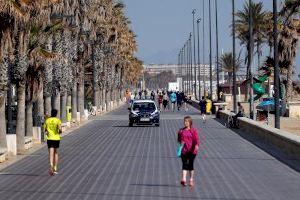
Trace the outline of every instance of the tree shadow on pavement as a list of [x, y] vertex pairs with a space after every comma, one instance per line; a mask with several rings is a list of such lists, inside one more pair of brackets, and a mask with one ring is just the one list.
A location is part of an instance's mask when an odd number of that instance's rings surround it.
[[[267, 143], [262, 139], [256, 136], [255, 136], [236, 128], [229, 129], [234, 132], [240, 136], [244, 139], [250, 142], [267, 153], [274, 157], [274, 158], [287, 165], [294, 170], [298, 172], [300, 172], [300, 161], [289, 155], [288, 155], [277, 147], [276, 146], [269, 143]], [[216, 118], [214, 120], [218, 122], [224, 126], [224, 122]]]

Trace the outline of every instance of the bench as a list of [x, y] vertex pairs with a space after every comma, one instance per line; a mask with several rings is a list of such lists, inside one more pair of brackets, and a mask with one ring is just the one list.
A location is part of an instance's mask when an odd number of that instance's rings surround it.
[[227, 110], [228, 103], [223, 102], [221, 103], [213, 103], [216, 108], [216, 111], [220, 110], [218, 109]]

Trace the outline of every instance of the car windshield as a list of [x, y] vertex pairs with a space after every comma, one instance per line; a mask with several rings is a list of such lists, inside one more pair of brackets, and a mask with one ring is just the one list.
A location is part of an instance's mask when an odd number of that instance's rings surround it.
[[136, 102], [138, 103], [134, 103], [133, 106], [133, 111], [148, 112], [154, 112], [156, 109], [155, 104], [152, 102]]

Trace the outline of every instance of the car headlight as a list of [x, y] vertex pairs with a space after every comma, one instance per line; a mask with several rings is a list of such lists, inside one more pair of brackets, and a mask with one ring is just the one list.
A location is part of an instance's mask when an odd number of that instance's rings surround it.
[[137, 113], [133, 112], [131, 112], [131, 114], [133, 117], [137, 117], [139, 115]]
[[154, 117], [158, 116], [160, 114], [158, 113], [160, 112], [156, 111], [152, 113], [151, 116]]

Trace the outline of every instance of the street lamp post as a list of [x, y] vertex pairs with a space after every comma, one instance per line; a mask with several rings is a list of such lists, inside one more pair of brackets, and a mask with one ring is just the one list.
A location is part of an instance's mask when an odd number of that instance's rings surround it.
[[210, 51], [210, 57], [209, 55], [210, 59], [209, 57], [210, 61], [210, 99], [212, 99], [212, 87], [213, 83], [212, 76], [212, 33], [211, 35], [212, 29], [211, 14], [211, 0], [209, 0], [209, 37], [210, 49], [209, 53]]
[[233, 92], [232, 90], [233, 96], [233, 107], [235, 114], [237, 111], [237, 107], [236, 90], [237, 90], [236, 85], [236, 60], [235, 39], [235, 0], [232, 0], [232, 26], [233, 42], [233, 53], [232, 51], [233, 57]]
[[194, 52], [193, 59], [194, 57], [194, 62], [192, 66], [194, 67], [194, 91], [195, 99], [197, 99], [197, 75], [196, 68], [197, 70], [196, 65], [197, 67], [196, 62], [196, 48], [195, 33], [195, 16], [196, 10], [195, 8], [192, 12], [193, 16], [193, 48]]
[[253, 96], [253, 88], [252, 90], [253, 84], [253, 65], [252, 61], [253, 59], [253, 19], [252, 4], [252, 0], [249, 0], [249, 43], [248, 60], [248, 67], [250, 71], [250, 107], [250, 115], [252, 119], [255, 119], [254, 103]]
[[[199, 25], [201, 21], [201, 19], [200, 17], [197, 21], [197, 35], [198, 41], [197, 39], [198, 45], [198, 80], [199, 88], [198, 93], [199, 91], [198, 96], [200, 101], [201, 99], [201, 70], [200, 55], [200, 30]], [[201, 50], [204, 51], [204, 50], [205, 49]]]
[[188, 94], [190, 89], [189, 86], [189, 81], [190, 83], [189, 78], [189, 52], [188, 43], [188, 39], [185, 46], [186, 50], [186, 66], [187, 72], [186, 70], [187, 74], [186, 72], [187, 76], [186, 74], [187, 78], [187, 92]]
[[274, 45], [274, 79], [275, 85], [274, 83], [275, 95], [275, 128], [281, 129], [280, 128], [280, 113], [279, 106], [280, 108], [279, 96], [280, 88], [279, 69], [278, 50], [278, 33], [277, 26], [278, 22], [277, 15], [277, 0], [273, 0], [273, 16], [274, 22], [273, 27]]
[[189, 81], [190, 79], [189, 85], [189, 89], [190, 87], [189, 93], [193, 93], [193, 84], [192, 86], [193, 80], [193, 64], [192, 49], [192, 33], [190, 33], [190, 36], [188, 42], [189, 59], [189, 63], [190, 67], [189, 70], [190, 76]]
[[206, 97], [206, 70], [205, 55], [205, 0], [203, 0], [203, 16], [202, 20], [203, 30], [202, 29], [203, 33], [203, 51], [202, 49], [203, 56], [202, 54], [203, 58], [202, 61], [203, 59], [204, 74], [202, 75], [203, 77], [203, 87], [204, 93], [203, 91], [204, 95], [203, 95], [205, 99]]
[[217, 0], [215, 0], [215, 7], [216, 23], [216, 60], [217, 76], [217, 97], [218, 101], [220, 99], [219, 94], [220, 94], [220, 90], [219, 73], [219, 45], [218, 28], [218, 7]]

